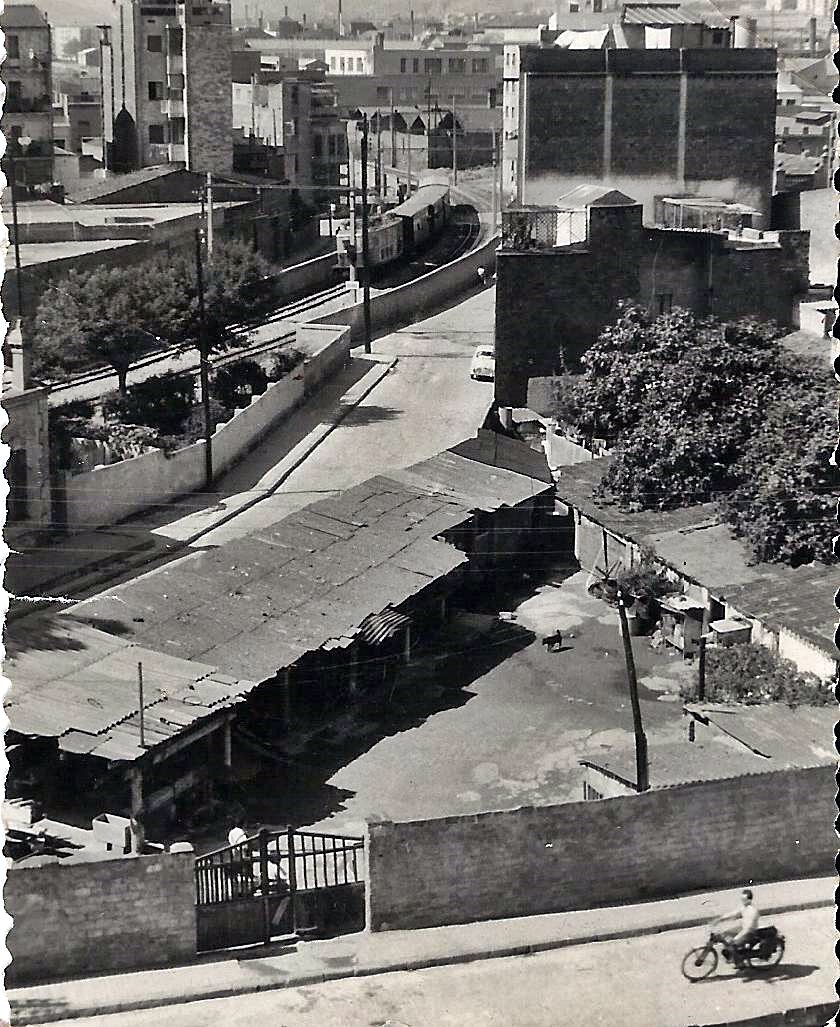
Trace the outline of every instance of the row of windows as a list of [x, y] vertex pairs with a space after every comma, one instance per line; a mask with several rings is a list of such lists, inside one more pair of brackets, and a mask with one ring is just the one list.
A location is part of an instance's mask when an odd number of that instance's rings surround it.
[[[179, 28], [168, 28], [168, 48], [170, 53], [173, 52], [180, 53], [182, 46], [182, 30]], [[149, 53], [163, 53], [163, 35], [151, 34], [146, 37], [146, 48]]]
[[[430, 104], [433, 108], [440, 103], [442, 99], [449, 103], [454, 97], [455, 102], [469, 102], [476, 105], [484, 105], [488, 103], [488, 91], [477, 93], [468, 94], [460, 92], [442, 94], [419, 88], [397, 88], [385, 86], [378, 86], [376, 92], [377, 99], [390, 102], [392, 95], [395, 102], [399, 99], [405, 101], [415, 102], [421, 100], [423, 104]], [[491, 96], [495, 91], [489, 90]]]
[[326, 137], [318, 135], [314, 135], [312, 140], [313, 144], [313, 155], [320, 158], [323, 154], [323, 142], [325, 137], [328, 142], [328, 155], [335, 156], [343, 155], [343, 147], [341, 146], [340, 137], [336, 135], [330, 135]]
[[[448, 74], [467, 74], [469, 66], [473, 74], [486, 74], [490, 71], [489, 58], [473, 58], [469, 64], [467, 58], [448, 58]], [[443, 58], [424, 58], [423, 63], [423, 70], [425, 74], [442, 74], [443, 68]], [[420, 70], [420, 58], [411, 58], [411, 72], [417, 74]], [[400, 73], [408, 73], [408, 58], [400, 58]]]
[[334, 71], [339, 70], [342, 72], [352, 72], [363, 73], [364, 69], [364, 59], [361, 57], [337, 57], [331, 54], [330, 59], [330, 69]]

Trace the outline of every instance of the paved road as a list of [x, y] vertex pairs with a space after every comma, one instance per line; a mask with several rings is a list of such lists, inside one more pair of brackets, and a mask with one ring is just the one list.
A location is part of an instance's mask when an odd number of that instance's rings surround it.
[[149, 1027], [163, 1023], [170, 1027], [201, 1027], [223, 1023], [228, 1027], [249, 1027], [253, 1024], [271, 1024], [277, 1027], [379, 1027], [390, 1023], [394, 1027], [609, 1027], [686, 1027], [691, 1024], [716, 1024], [834, 1000], [837, 965], [833, 950], [833, 912], [828, 908], [776, 917], [774, 921], [788, 939], [785, 962], [765, 976], [734, 975], [726, 965], [705, 981], [692, 984], [682, 978], [679, 965], [685, 951], [704, 940], [702, 930], [695, 928], [645, 937], [563, 948], [542, 954], [346, 980], [319, 985], [74, 1021], [80, 1027]]
[[[474, 435], [492, 402], [493, 384], [472, 381], [468, 373], [475, 346], [493, 339], [495, 290], [482, 290], [441, 313], [377, 340], [372, 348], [377, 357], [398, 359], [394, 369], [317, 449], [275, 494], [202, 539], [202, 545], [215, 545], [263, 527], [330, 492], [343, 490], [372, 476], [415, 463]], [[223, 496], [260, 489], [260, 481], [270, 475], [270, 460], [273, 449], [283, 456], [274, 436], [269, 435], [259, 447], [218, 484], [216, 491]], [[186, 538], [205, 523], [206, 517], [199, 513], [178, 518], [157, 528], [158, 533], [173, 538]]]

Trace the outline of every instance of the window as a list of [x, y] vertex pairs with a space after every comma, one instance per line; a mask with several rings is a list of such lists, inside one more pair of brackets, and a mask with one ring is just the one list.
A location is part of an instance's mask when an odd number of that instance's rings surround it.
[[413, 58], [413, 73], [419, 73], [419, 69], [420, 65], [419, 58]]
[[719, 46], [723, 45], [724, 41], [724, 32], [721, 30], [714, 30], [712, 34], [712, 46]]
[[16, 35], [7, 35], [6, 40], [7, 58], [15, 60], [19, 59], [20, 55], [19, 48], [19, 37]]
[[576, 13], [580, 11], [580, 6], [578, 0], [570, 0], [569, 7], [569, 13]]
[[54, 145], [58, 148], [64, 149], [66, 147], [66, 143], [65, 139], [56, 137], [53, 141]]
[[150, 144], [161, 144], [165, 142], [164, 125], [160, 124], [150, 124], [148, 128], [148, 136]]
[[804, 135], [808, 135], [809, 133], [809, 129], [807, 125], [802, 127], [802, 134]]
[[341, 56], [340, 61], [340, 71], [345, 73], [346, 69], [346, 58]]
[[389, 97], [389, 87], [379, 86], [376, 90], [377, 99], [382, 99], [387, 100]]
[[362, 73], [364, 69], [363, 62], [363, 58], [357, 56], [356, 61], [356, 70], [358, 73]]
[[147, 51], [151, 53], [162, 53], [162, 37], [159, 35], [149, 35], [147, 38]]
[[790, 130], [789, 126], [784, 126], [783, 129], [783, 135], [787, 136], [788, 135], [790, 134]]
[[488, 70], [488, 61], [485, 57], [480, 59], [473, 59], [472, 64], [472, 72], [475, 74], [485, 74]]
[[158, 101], [164, 99], [164, 87], [163, 82], [157, 81], [148, 81], [148, 96], [150, 101]]
[[185, 118], [177, 118], [170, 121], [170, 126], [171, 142], [174, 144], [183, 145], [185, 140]]
[[12, 80], [7, 83], [7, 94], [9, 99], [14, 99], [19, 100], [22, 96], [22, 82], [17, 80]]
[[335, 55], [330, 55], [330, 66], [331, 70], [335, 70], [337, 65], [337, 59]]
[[462, 58], [449, 58], [449, 74], [466, 74], [466, 60]]
[[488, 90], [488, 104], [489, 108], [496, 108], [498, 101], [498, 92], [496, 88], [492, 88]]
[[170, 54], [180, 55], [183, 48], [183, 34], [180, 27], [167, 27], [167, 47]]
[[438, 58], [426, 58], [424, 61], [424, 73], [429, 74], [438, 75], [442, 74], [442, 60]]
[[660, 294], [657, 296], [658, 310], [658, 315], [670, 315], [672, 311], [672, 294]]
[[400, 58], [400, 73], [406, 73], [407, 69], [407, 58]]
[[601, 13], [603, 9], [603, 5], [602, 0], [593, 0], [593, 13]]

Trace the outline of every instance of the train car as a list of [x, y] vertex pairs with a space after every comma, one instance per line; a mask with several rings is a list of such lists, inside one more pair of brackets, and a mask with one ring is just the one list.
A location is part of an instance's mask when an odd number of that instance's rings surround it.
[[[393, 217], [390, 212], [383, 215], [378, 215], [370, 220], [368, 233], [370, 267], [374, 268], [386, 265], [400, 258], [404, 251], [404, 227], [401, 219]], [[349, 221], [344, 222], [339, 228], [336, 234], [337, 265], [341, 268], [348, 268], [351, 263], [349, 248], [355, 246], [355, 263], [357, 267], [362, 267], [362, 244], [361, 217], [356, 217], [356, 239], [352, 239]]]
[[420, 185], [419, 189], [403, 203], [392, 209], [391, 215], [400, 219], [403, 225], [403, 245], [405, 253], [412, 253], [438, 235], [447, 223], [449, 211], [449, 183], [430, 183]]

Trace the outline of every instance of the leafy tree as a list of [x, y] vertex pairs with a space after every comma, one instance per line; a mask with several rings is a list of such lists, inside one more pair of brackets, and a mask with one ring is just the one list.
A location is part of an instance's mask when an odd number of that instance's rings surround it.
[[[758, 423], [735, 468], [739, 484], [721, 501], [721, 510], [735, 531], [749, 546], [753, 559], [761, 561], [783, 561], [799, 566], [817, 559], [829, 562], [831, 538], [836, 531], [836, 498], [840, 485], [840, 473], [828, 462], [837, 444], [837, 390], [821, 366], [814, 365], [806, 388], [794, 377], [790, 386], [781, 392]], [[802, 369], [794, 366], [794, 374]]]
[[[43, 295], [36, 314], [33, 338], [33, 371], [43, 378], [61, 377], [102, 362], [110, 364], [118, 374], [120, 394], [125, 394], [127, 373], [132, 363], [149, 351], [171, 345], [196, 346], [199, 340], [199, 311], [196, 267], [191, 251], [168, 258], [145, 261], [130, 270], [101, 267], [86, 273], [72, 272], [49, 287]], [[243, 335], [235, 336], [229, 326], [237, 322], [251, 322], [274, 305], [273, 289], [265, 281], [271, 269], [265, 260], [240, 242], [226, 242], [215, 249], [213, 261], [205, 267], [205, 317], [208, 347], [212, 350], [247, 341]]]
[[195, 405], [195, 383], [193, 374], [185, 373], [175, 375], [153, 376], [130, 387], [125, 395], [116, 394], [103, 400], [103, 412], [107, 418], [116, 420], [124, 424], [141, 425], [152, 428], [165, 435], [176, 435], [182, 431]]
[[578, 429], [590, 436], [607, 436], [617, 453], [598, 491], [630, 509], [671, 508], [720, 499], [722, 515], [749, 545], [753, 559], [799, 563], [828, 558], [832, 493], [839, 479], [826, 460], [836, 439], [836, 395], [823, 370], [781, 348], [776, 326], [749, 319], [727, 324], [681, 311], [654, 320], [638, 307], [624, 306], [615, 325], [608, 327], [583, 359], [584, 371], [574, 387]]
[[74, 271], [48, 288], [42, 296], [35, 318], [33, 344], [33, 370], [37, 376], [55, 377], [105, 362], [117, 372], [120, 393], [125, 393], [127, 374], [132, 362], [159, 345], [150, 313], [153, 309], [150, 300], [156, 290], [154, 281], [140, 269], [138, 274], [128, 274], [121, 268], [99, 267], [84, 273]]
[[250, 403], [251, 396], [264, 393], [268, 383], [268, 377], [262, 367], [255, 360], [243, 360], [218, 370], [212, 383], [212, 393], [225, 406], [232, 409], [242, 409]]
[[[712, 702], [739, 702], [751, 705], [773, 702], [783, 702], [792, 707], [799, 705], [824, 706], [834, 700], [833, 686], [823, 683], [816, 675], [799, 673], [792, 662], [779, 656], [762, 646], [754, 644], [741, 644], [730, 647], [712, 647], [707, 650], [706, 665], [705, 700]], [[681, 688], [682, 698], [689, 700], [697, 699], [698, 682], [694, 679]]]

